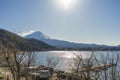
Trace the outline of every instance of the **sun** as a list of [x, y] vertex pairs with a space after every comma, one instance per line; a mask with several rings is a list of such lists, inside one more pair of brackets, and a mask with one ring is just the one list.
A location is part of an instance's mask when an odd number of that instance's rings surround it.
[[67, 10], [73, 7], [76, 1], [77, 0], [58, 0], [59, 5], [65, 9]]
[[73, 0], [60, 0], [60, 3], [64, 5], [62, 6], [67, 9], [72, 5]]

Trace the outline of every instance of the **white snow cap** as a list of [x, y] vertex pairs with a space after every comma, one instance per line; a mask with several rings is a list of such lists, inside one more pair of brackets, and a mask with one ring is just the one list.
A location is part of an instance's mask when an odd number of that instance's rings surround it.
[[35, 37], [33, 38], [39, 39], [43, 38], [46, 39], [50, 39], [50, 37], [49, 37], [43, 33], [39, 31], [31, 31], [27, 32], [24, 32], [20, 34], [17, 34], [23, 37], [27, 37], [31, 38]]
[[25, 36], [33, 33], [34, 32], [36, 31], [29, 31], [27, 32], [26, 32], [21, 33], [17, 34], [23, 37], [25, 37]]

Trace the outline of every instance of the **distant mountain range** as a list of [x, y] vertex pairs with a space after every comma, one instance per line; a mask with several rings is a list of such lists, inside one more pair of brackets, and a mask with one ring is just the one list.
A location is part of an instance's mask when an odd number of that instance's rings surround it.
[[23, 37], [16, 35], [16, 34], [6, 30], [2, 29], [0, 29], [0, 46], [2, 45], [6, 47], [7, 48], [11, 48], [15, 49], [14, 48], [24, 51], [35, 51], [50, 50], [120, 50], [120, 45], [118, 46], [111, 46], [103, 45], [91, 44], [87, 44], [77, 43], [61, 40], [53, 39], [48, 36], [44, 34], [39, 31], [37, 31]]
[[29, 39], [22, 37], [19, 36], [13, 33], [3, 29], [0, 29], [0, 45], [2, 45], [6, 47], [7, 48], [14, 48], [25, 51], [35, 51], [48, 50], [52, 50], [56, 48], [52, 46], [51, 46], [46, 43], [36, 39]]
[[44, 42], [50, 45], [60, 48], [65, 48], [74, 49], [89, 50], [93, 49], [102, 50], [116, 50], [117, 48], [117, 51], [120, 47], [120, 46], [110, 46], [104, 45], [90, 44], [76, 43], [62, 40], [53, 39], [39, 31], [35, 31], [37, 32], [34, 32], [23, 37], [31, 39], [33, 39], [33, 38]]

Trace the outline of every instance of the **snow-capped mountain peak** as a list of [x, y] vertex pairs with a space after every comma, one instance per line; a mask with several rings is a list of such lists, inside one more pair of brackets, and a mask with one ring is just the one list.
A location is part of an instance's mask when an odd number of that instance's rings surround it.
[[88, 47], [92, 48], [101, 47], [107, 47], [104, 45], [88, 44], [78, 43], [76, 43], [62, 40], [52, 39], [47, 36], [41, 32], [39, 31], [35, 31], [37, 32], [34, 32], [30, 34], [25, 36], [27, 38], [32, 38], [37, 39], [46, 43], [53, 46], [60, 47], [74, 48], [90, 48]]
[[39, 40], [42, 39], [50, 39], [48, 36], [39, 31], [36, 31], [31, 34], [24, 36], [27, 38], [34, 38]]

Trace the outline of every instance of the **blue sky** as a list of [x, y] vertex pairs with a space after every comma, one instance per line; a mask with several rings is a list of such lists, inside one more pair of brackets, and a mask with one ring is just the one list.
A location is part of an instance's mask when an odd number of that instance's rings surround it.
[[0, 28], [3, 28], [13, 32], [18, 33], [27, 32], [32, 30], [33, 31], [40, 31], [44, 33], [53, 38], [55, 38], [70, 41], [82, 43], [92, 43], [101, 44], [116, 45], [120, 44], [120, 0], [75, 0], [78, 2], [74, 5], [71, 5], [69, 10], [66, 10], [62, 5], [61, 3], [61, 7], [57, 1], [59, 0], [0, 0]]

